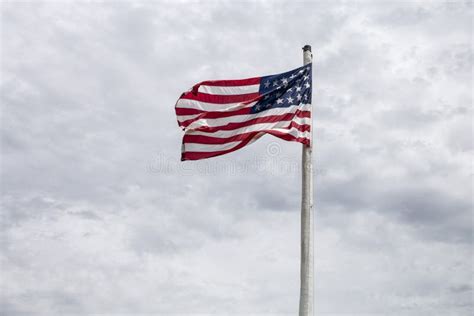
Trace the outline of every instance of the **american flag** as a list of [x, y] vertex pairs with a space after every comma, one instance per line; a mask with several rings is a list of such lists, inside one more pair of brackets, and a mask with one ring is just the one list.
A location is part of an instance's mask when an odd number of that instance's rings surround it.
[[239, 149], [253, 142], [265, 134], [270, 134], [288, 141], [294, 141], [309, 145], [311, 137], [311, 103], [312, 81], [312, 64], [308, 64], [287, 72], [274, 75], [234, 80], [220, 80], [204, 81], [194, 85], [192, 89], [182, 94], [175, 106], [178, 124], [185, 132], [182, 143], [182, 153], [181, 160], [195, 160], [204, 159], [229, 153]]

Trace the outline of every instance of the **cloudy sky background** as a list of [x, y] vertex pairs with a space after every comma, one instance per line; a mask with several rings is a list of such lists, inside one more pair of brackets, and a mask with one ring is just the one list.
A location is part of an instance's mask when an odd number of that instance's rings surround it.
[[200, 80], [241, 78], [278, 73], [301, 66], [303, 44], [311, 44], [314, 52], [315, 221], [315, 315], [473, 315], [472, 244], [472, 1], [417, 1], [407, 2], [331, 1], [317, 2], [277, 1], [189, 2], [159, 1], [106, 3], [79, 2], [2, 2], [1, 9], [1, 315], [118, 315], [295, 315], [298, 307], [299, 285], [300, 145], [267, 136], [234, 154], [199, 162], [179, 162], [182, 131], [177, 127], [173, 105], [181, 93]]

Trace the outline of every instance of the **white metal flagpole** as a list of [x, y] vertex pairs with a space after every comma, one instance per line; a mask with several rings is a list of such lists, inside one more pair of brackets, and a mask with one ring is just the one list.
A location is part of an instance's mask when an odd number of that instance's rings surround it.
[[[299, 316], [313, 316], [313, 227], [313, 214], [312, 210], [313, 204], [313, 179], [312, 156], [312, 151], [313, 137], [312, 132], [313, 128], [311, 126], [311, 137], [309, 146], [303, 144], [302, 153], [302, 193], [301, 216], [301, 250], [300, 283], [300, 291]], [[310, 45], [303, 46], [303, 59], [304, 65], [308, 64], [312, 62], [312, 54]]]

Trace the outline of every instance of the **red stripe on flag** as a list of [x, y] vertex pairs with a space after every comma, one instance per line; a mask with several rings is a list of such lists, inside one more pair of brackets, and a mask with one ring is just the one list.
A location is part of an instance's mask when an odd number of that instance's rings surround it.
[[252, 78], [243, 79], [229, 80], [213, 80], [205, 81], [201, 82], [196, 85], [195, 86], [199, 87], [200, 85], [215, 86], [242, 86], [260, 84], [261, 77], [256, 77]]
[[201, 119], [211, 119], [229, 117], [239, 115], [244, 115], [251, 114], [251, 107], [247, 107], [249, 108], [238, 109], [240, 110], [228, 111], [215, 111], [209, 112], [203, 111], [203, 113], [195, 118], [190, 119], [182, 122], [180, 124], [184, 126], [187, 126], [193, 122], [198, 120]]
[[200, 127], [195, 129], [196, 131], [213, 132], [221, 130], [230, 130], [255, 124], [264, 123], [271, 123], [281, 121], [291, 121], [295, 116], [300, 117], [310, 117], [310, 111], [299, 111], [299, 110], [294, 113], [291, 113], [279, 115], [271, 115], [248, 120], [243, 122], [235, 122], [229, 123], [225, 125], [212, 127], [206, 126]]
[[232, 111], [208, 111], [203, 113], [200, 117], [201, 118], [207, 118], [211, 119], [227, 117], [239, 115], [242, 115], [251, 114], [252, 110], [251, 106], [246, 108], [244, 108]]
[[292, 121], [288, 127], [288, 129], [294, 128], [301, 132], [311, 131], [311, 125], [307, 124], [303, 124], [301, 125], [297, 123]]
[[176, 114], [177, 115], [191, 115], [204, 113], [208, 112], [203, 110], [192, 108], [175, 108]]
[[[254, 137], [248, 137], [247, 139], [243, 141], [238, 145], [233, 148], [227, 150], [211, 152], [183, 152], [181, 158], [182, 161], [189, 160], [196, 160], [208, 158], [226, 154], [227, 153], [232, 152], [241, 148], [247, 145], [253, 138]], [[254, 136], [257, 134], [255, 132]]]
[[[227, 150], [211, 152], [183, 152], [181, 158], [182, 161], [189, 160], [197, 160], [202, 159], [209, 158], [222, 155], [235, 151], [245, 146], [256, 136], [263, 132], [253, 132], [252, 135], [248, 135], [247, 139], [243, 140], [241, 143], [233, 148]], [[302, 143], [306, 145], [310, 145], [310, 140], [306, 138], [296, 137], [288, 134], [275, 131], [267, 131], [263, 133], [267, 133], [288, 141], [293, 141]]]
[[[215, 137], [203, 135], [184, 135], [183, 142], [186, 143], [214, 144], [223, 144], [236, 141], [240, 141], [244, 140], [248, 137], [258, 132], [269, 133], [273, 130], [260, 130], [262, 131], [257, 131], [244, 133], [235, 135], [230, 137], [220, 138], [222, 137]], [[292, 126], [297, 130], [302, 132], [310, 130], [310, 125], [301, 125], [295, 124], [299, 126]], [[281, 132], [282, 135], [286, 133]], [[279, 130], [274, 132], [280, 132]]]
[[257, 101], [260, 97], [260, 93], [253, 93], [237, 95], [213, 95], [204, 93], [196, 92], [190, 91], [192, 92], [187, 92], [182, 95], [179, 99], [186, 99], [199, 101], [209, 103], [221, 104], [245, 102]]

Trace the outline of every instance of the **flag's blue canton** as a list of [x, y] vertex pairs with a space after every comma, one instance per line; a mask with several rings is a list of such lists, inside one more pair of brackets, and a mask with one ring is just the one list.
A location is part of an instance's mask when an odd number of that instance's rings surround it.
[[257, 113], [269, 109], [279, 107], [287, 107], [302, 104], [311, 104], [312, 64], [308, 64], [306, 65], [291, 71], [276, 75], [267, 76], [261, 77], [259, 93], [263, 97], [251, 108], [251, 113]]

